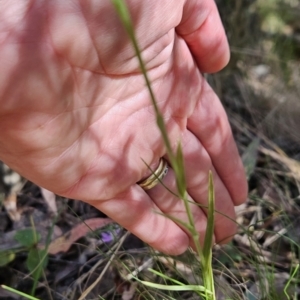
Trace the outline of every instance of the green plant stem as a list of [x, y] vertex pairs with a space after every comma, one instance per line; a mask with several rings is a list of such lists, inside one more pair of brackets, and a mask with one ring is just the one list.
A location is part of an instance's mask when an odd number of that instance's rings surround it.
[[[156, 121], [162, 136], [172, 168], [175, 174], [177, 189], [180, 197], [183, 201], [188, 218], [188, 222], [185, 226], [189, 231], [191, 235], [202, 266], [206, 300], [215, 300], [214, 282], [211, 261], [212, 263], [212, 250], [211, 252], [214, 226], [214, 196], [212, 174], [209, 174], [209, 209], [208, 226], [206, 231], [204, 248], [202, 250], [199, 240], [199, 234], [195, 227], [195, 224], [186, 189], [186, 184], [183, 159], [183, 155], [180, 143], [177, 148], [176, 154], [173, 153], [170, 141], [167, 132], [163, 116], [159, 109], [147, 72], [134, 32], [133, 26], [128, 8], [123, 0], [111, 0], [124, 26], [131, 41], [138, 59], [141, 71], [144, 77], [150, 96], [151, 101], [156, 115]], [[179, 224], [183, 225], [181, 220]]]
[[291, 282], [296, 275], [298, 271], [299, 267], [299, 264], [297, 264], [295, 269], [289, 279], [284, 288], [284, 294], [286, 295], [287, 299], [290, 299], [290, 295], [289, 297], [287, 290], [290, 285]]
[[27, 299], [32, 300], [39, 300], [39, 299], [32, 296], [28, 295], [24, 293], [9, 287], [5, 285], [1, 285], [2, 288], [16, 294], [21, 296]]

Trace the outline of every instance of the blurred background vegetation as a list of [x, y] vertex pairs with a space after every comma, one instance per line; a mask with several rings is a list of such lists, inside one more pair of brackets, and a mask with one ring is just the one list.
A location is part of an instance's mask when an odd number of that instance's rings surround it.
[[238, 114], [251, 125], [287, 151], [289, 155], [300, 158], [300, 54], [300, 0], [218, 0], [217, 2], [224, 25], [227, 33], [231, 48], [231, 61], [228, 67], [221, 73], [213, 76], [212, 83], [228, 109]]
[[221, 73], [207, 76], [210, 82], [220, 97], [227, 111], [239, 149], [242, 155], [249, 182], [249, 197], [246, 205], [237, 210], [238, 222], [242, 227], [231, 243], [215, 254], [216, 264], [224, 261], [228, 271], [237, 281], [245, 284], [243, 291], [233, 299], [299, 299], [300, 276], [297, 271], [288, 288], [286, 284], [299, 263], [300, 225], [300, 77], [300, 0], [216, 0], [231, 47], [231, 62]]

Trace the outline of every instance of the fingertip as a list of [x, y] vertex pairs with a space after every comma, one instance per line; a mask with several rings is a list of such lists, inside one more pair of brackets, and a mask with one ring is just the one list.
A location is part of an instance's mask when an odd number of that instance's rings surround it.
[[225, 31], [220, 18], [218, 10], [214, 1], [210, 0], [201, 1], [195, 0], [193, 1], [186, 1], [184, 8], [182, 21], [177, 28], [178, 34], [185, 40], [199, 67], [200, 71], [207, 73], [213, 73], [219, 71], [228, 64], [230, 57], [230, 51]]
[[217, 72], [224, 68], [228, 63], [230, 59], [230, 50], [226, 35], [223, 27], [220, 21], [217, 27], [214, 23], [216, 24], [215, 17], [209, 15], [207, 19], [202, 25], [198, 31], [197, 38], [194, 43], [190, 43], [190, 48], [201, 71], [207, 73], [212, 73]]
[[237, 231], [237, 223], [233, 221], [229, 221], [231, 222], [226, 222], [226, 224], [223, 224], [222, 228], [223, 228], [222, 232], [220, 234], [219, 232], [219, 236], [216, 238], [215, 243], [220, 245], [229, 243], [233, 238]]
[[223, 245], [227, 244], [232, 241], [233, 237], [235, 236], [233, 235], [231, 236], [226, 238], [222, 240], [217, 243], [219, 245]]
[[234, 203], [235, 206], [241, 205], [241, 204], [245, 203], [248, 197], [249, 188], [248, 187], [248, 183], [245, 176], [245, 178], [242, 182], [240, 186], [240, 195], [236, 196]]
[[230, 53], [229, 46], [227, 42], [227, 41], [226, 37], [224, 42], [224, 36], [221, 36], [218, 41], [217, 39], [207, 48], [211, 49], [202, 55], [198, 55], [198, 57], [196, 57], [197, 65], [198, 65], [200, 70], [205, 73], [214, 73], [219, 71], [223, 69], [229, 63], [230, 59]]
[[234, 205], [237, 206], [242, 204], [247, 200], [248, 196], [248, 183], [244, 167], [241, 159], [238, 155], [237, 158], [238, 162], [237, 165], [233, 170], [232, 174], [228, 178], [227, 182], [230, 182], [229, 181], [231, 177], [232, 183], [233, 184], [228, 185], [229, 187], [230, 193], [233, 200]]
[[148, 244], [155, 249], [168, 255], [177, 256], [182, 254], [186, 251], [189, 246], [189, 237], [181, 230], [177, 230], [179, 231], [173, 232], [171, 235], [170, 232], [165, 232], [160, 239], [159, 239], [152, 243]]

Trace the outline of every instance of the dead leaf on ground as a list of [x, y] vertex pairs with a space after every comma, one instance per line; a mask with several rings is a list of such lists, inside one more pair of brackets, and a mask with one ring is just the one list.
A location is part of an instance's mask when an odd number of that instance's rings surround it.
[[54, 255], [60, 252], [66, 252], [69, 250], [73, 243], [93, 230], [95, 230], [103, 227], [104, 226], [113, 222], [111, 219], [107, 218], [93, 218], [91, 219], [85, 220], [85, 221], [77, 225], [72, 229], [63, 235], [64, 236], [59, 237], [51, 242], [48, 248], [48, 253]]
[[292, 176], [298, 181], [300, 181], [300, 162], [291, 158], [290, 158], [282, 151], [279, 152], [281, 153], [278, 153], [274, 151], [261, 146], [259, 149], [264, 154], [269, 156], [286, 166], [290, 171]]
[[54, 193], [44, 188], [41, 188], [41, 192], [44, 199], [48, 206], [49, 210], [55, 214], [57, 214], [56, 196]]
[[10, 219], [15, 222], [20, 220], [21, 216], [20, 212], [18, 211], [17, 204], [17, 194], [15, 193], [10, 193], [5, 199], [3, 204], [8, 214]]
[[122, 300], [132, 300], [134, 296], [135, 292], [137, 288], [138, 283], [137, 282], [134, 282], [130, 283], [130, 284], [129, 288], [124, 290], [122, 294]]

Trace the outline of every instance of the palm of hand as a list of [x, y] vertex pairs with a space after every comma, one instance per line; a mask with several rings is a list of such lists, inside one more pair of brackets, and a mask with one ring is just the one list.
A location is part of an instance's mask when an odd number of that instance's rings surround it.
[[[6, 78], [0, 81], [0, 95], [6, 101], [2, 104], [0, 128], [4, 128], [0, 138], [0, 157], [27, 178], [48, 189], [67, 197], [89, 201], [138, 235], [144, 236], [140, 220], [132, 221], [121, 211], [131, 207], [139, 212], [146, 209], [145, 217], [149, 218], [153, 206], [135, 183], [147, 173], [147, 167], [143, 160], [154, 167], [159, 158], [166, 154], [155, 121], [155, 117], [146, 87], [131, 45], [109, 1], [92, 1], [88, 4], [53, 1], [48, 5], [36, 3], [32, 8], [25, 4], [22, 18], [9, 21], [7, 34], [0, 50]], [[182, 138], [188, 145], [190, 141], [186, 132], [197, 132], [202, 115], [198, 108], [201, 98], [215, 97], [201, 76], [186, 41], [174, 30], [184, 16], [183, 4], [181, 9], [169, 7], [168, 0], [164, 3], [132, 5], [132, 14], [138, 39], [159, 106], [163, 114], [173, 146]], [[224, 113], [219, 105], [215, 105], [212, 120], [204, 119], [203, 131], [217, 120], [221, 120], [215, 131], [225, 141], [229, 134]], [[239, 193], [227, 179], [227, 188], [233, 200]], [[211, 159], [219, 151], [216, 146], [212, 146]], [[153, 224], [160, 217], [151, 213]], [[159, 243], [157, 238], [152, 241], [146, 240], [155, 246]], [[163, 225], [175, 231], [175, 224]], [[232, 215], [232, 204], [228, 205], [227, 212]], [[14, 7], [7, 5], [7, 16]], [[205, 168], [199, 176], [204, 178], [207, 173]], [[233, 164], [241, 164], [234, 155]], [[170, 238], [179, 234], [177, 230]], [[146, 27], [151, 23], [151, 31]], [[114, 203], [119, 203], [119, 211]], [[219, 59], [220, 66], [225, 62]], [[186, 160], [192, 159], [192, 153]], [[240, 178], [240, 169], [236, 176]], [[206, 138], [208, 145], [211, 138]]]

